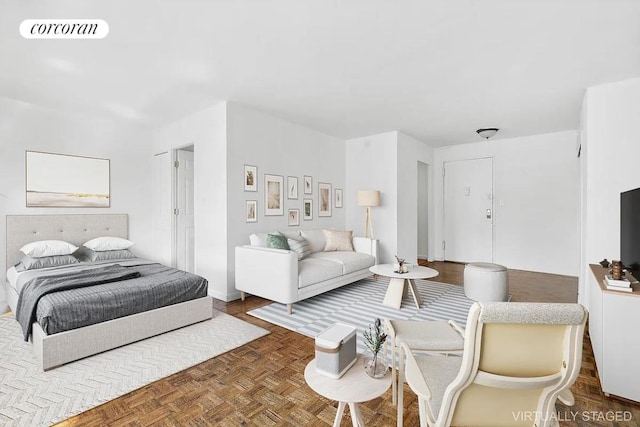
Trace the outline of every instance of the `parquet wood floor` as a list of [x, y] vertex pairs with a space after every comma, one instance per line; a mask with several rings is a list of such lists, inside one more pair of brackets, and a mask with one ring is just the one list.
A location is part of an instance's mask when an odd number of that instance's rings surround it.
[[[338, 404], [319, 396], [305, 384], [303, 373], [305, 365], [314, 357], [314, 343], [312, 339], [249, 316], [245, 312], [270, 302], [256, 297], [250, 297], [243, 301], [224, 302], [216, 301], [215, 308], [269, 330], [271, 334], [217, 357], [158, 381], [62, 422], [58, 426], [222, 426], [332, 426]], [[590, 343], [587, 335], [584, 341], [583, 361], [580, 375], [573, 389], [576, 405], [569, 409], [558, 403], [560, 425], [565, 426], [640, 426], [640, 404], [604, 397], [601, 392]], [[577, 278], [514, 270], [509, 272], [510, 290], [514, 301], [559, 302], [575, 302], [577, 298]], [[396, 412], [389, 391], [382, 397], [361, 405], [365, 424], [375, 426], [396, 426]], [[425, 264], [440, 271], [438, 281], [462, 285], [463, 264], [438, 262]], [[406, 385], [404, 426], [419, 426], [419, 418], [416, 397]], [[627, 411], [633, 418], [629, 421], [609, 421], [604, 417], [616, 415], [616, 411]], [[346, 414], [342, 426], [351, 425], [350, 417]]]

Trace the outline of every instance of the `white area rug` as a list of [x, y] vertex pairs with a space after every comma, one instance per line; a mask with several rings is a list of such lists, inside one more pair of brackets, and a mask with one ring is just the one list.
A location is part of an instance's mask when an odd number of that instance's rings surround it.
[[468, 313], [473, 301], [465, 297], [463, 287], [424, 280], [415, 280], [422, 302], [420, 309], [416, 307], [410, 293], [406, 295], [399, 310], [382, 304], [388, 285], [389, 278], [380, 278], [376, 281], [368, 278], [356, 282], [294, 304], [292, 315], [288, 315], [286, 305], [275, 303], [249, 311], [248, 314], [307, 336], [314, 337], [333, 323], [342, 323], [352, 325], [358, 329], [358, 353], [364, 353], [366, 349], [362, 335], [369, 325], [373, 325], [375, 318], [382, 318], [408, 320], [455, 320], [464, 329]]
[[151, 338], [65, 365], [43, 373], [37, 366], [29, 344], [23, 341], [18, 323], [11, 317], [0, 317], [0, 426], [45, 426], [58, 422], [127, 393], [161, 378], [168, 376], [240, 346], [269, 333], [263, 329], [223, 313], [215, 311], [213, 319]]

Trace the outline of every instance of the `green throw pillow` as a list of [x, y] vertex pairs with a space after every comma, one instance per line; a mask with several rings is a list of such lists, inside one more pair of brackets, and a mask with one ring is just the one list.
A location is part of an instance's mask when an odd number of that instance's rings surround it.
[[266, 241], [267, 247], [270, 248], [281, 249], [286, 250], [290, 250], [290, 248], [287, 241], [287, 237], [281, 234], [268, 234]]

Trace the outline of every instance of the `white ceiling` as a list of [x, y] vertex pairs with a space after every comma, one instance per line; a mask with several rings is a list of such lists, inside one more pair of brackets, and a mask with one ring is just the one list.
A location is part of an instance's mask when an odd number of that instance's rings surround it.
[[[600, 0], [351, 0], [239, 0], [217, 1], [174, 0], [32, 1], [0, 0], [0, 97], [76, 113], [110, 117], [153, 128], [225, 99], [246, 104], [344, 139], [399, 129], [432, 145], [439, 146], [480, 140], [473, 131], [481, 127], [501, 127], [496, 139], [578, 128], [583, 93], [588, 86], [640, 76], [640, 1]], [[18, 33], [21, 20], [36, 18], [93, 18], [108, 21], [110, 34], [103, 40], [24, 40]], [[0, 116], [11, 117], [15, 103], [0, 102]]]

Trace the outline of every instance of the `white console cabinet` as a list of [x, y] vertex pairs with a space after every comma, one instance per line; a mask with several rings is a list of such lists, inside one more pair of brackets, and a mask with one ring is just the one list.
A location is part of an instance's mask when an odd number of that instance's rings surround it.
[[640, 402], [640, 364], [637, 360], [640, 356], [640, 287], [636, 284], [632, 293], [609, 290], [602, 284], [607, 270], [599, 265], [591, 265], [591, 275], [587, 279], [589, 314], [589, 332], [603, 392], [608, 396], [610, 394]]

